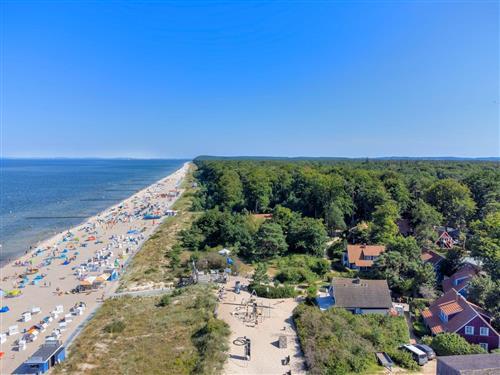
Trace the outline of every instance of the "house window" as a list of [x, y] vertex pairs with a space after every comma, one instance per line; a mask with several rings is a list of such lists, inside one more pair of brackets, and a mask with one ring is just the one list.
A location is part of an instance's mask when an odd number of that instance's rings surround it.
[[487, 327], [480, 327], [480, 335], [483, 336], [489, 336], [489, 328]]
[[439, 315], [440, 319], [444, 322], [447, 322], [448, 321], [448, 317], [441, 309]]
[[474, 333], [474, 327], [472, 326], [465, 326], [465, 334], [468, 335], [473, 335]]
[[488, 351], [488, 343], [480, 343], [479, 345], [484, 349], [487, 351]]

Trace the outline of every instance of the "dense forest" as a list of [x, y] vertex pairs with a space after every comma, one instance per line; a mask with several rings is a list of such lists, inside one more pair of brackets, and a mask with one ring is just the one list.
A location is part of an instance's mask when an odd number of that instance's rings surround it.
[[[486, 273], [475, 280], [471, 287], [471, 299], [486, 306], [496, 317], [500, 316], [498, 296], [500, 269], [500, 170], [497, 162], [400, 160], [315, 160], [297, 161], [275, 160], [224, 160], [196, 159], [196, 178], [200, 187], [192, 209], [204, 212], [182, 236], [183, 247], [199, 252], [220, 246], [230, 247], [241, 259], [248, 261], [260, 261], [298, 254], [314, 257], [329, 256], [333, 267], [337, 266], [346, 242], [386, 245], [387, 250], [377, 260], [368, 277], [387, 279], [392, 290], [395, 294], [433, 298], [436, 293], [436, 278], [432, 266], [423, 263], [420, 257], [422, 248], [436, 248], [437, 226], [451, 227], [460, 230], [460, 244], [447, 252], [443, 272], [449, 274], [456, 270], [465, 256], [471, 256], [480, 261]], [[400, 222], [405, 222], [411, 231], [402, 235]]]

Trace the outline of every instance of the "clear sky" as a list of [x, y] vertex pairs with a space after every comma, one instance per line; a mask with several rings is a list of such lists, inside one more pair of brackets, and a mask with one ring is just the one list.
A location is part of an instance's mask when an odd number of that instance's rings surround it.
[[3, 156], [191, 157], [202, 154], [223, 155], [321, 156], [499, 156], [499, 1], [216, 1], [9, 1], [1, 0]]

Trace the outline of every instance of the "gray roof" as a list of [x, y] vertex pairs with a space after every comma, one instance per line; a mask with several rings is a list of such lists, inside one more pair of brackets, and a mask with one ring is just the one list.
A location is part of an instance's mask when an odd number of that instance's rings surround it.
[[500, 370], [500, 354], [478, 354], [474, 355], [465, 355], [447, 356], [437, 357], [438, 362], [442, 362], [447, 365], [447, 366], [459, 371], [464, 370]]
[[385, 308], [390, 309], [392, 306], [392, 302], [388, 285], [386, 280], [369, 280], [357, 279], [333, 278], [331, 284], [333, 288], [333, 295], [335, 299], [335, 307], [352, 308]]
[[59, 341], [52, 343], [46, 343], [40, 346], [39, 349], [24, 363], [31, 364], [37, 364], [45, 362], [51, 357], [62, 347], [62, 343]]

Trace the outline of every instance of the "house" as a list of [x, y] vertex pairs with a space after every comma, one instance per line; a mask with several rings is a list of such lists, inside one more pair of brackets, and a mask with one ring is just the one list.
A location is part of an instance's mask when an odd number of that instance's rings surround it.
[[435, 242], [439, 247], [447, 249], [451, 249], [455, 245], [459, 244], [460, 234], [460, 230], [450, 227], [446, 227], [440, 226], [434, 228], [437, 233], [438, 237], [437, 241]]
[[357, 314], [369, 314], [373, 313], [388, 314], [392, 307], [392, 302], [388, 285], [386, 280], [364, 280], [357, 278], [353, 279], [343, 278], [333, 278], [329, 290], [329, 294], [333, 301], [332, 307], [340, 307]]
[[466, 355], [444, 356], [437, 358], [437, 364], [436, 375], [485, 375], [500, 374], [500, 354], [476, 354], [472, 355]]
[[29, 374], [34, 373], [39, 374], [48, 372], [52, 367], [61, 362], [65, 359], [65, 349], [61, 341], [55, 341], [53, 342], [47, 342], [41, 346], [32, 356], [23, 363], [22, 368], [23, 366], [22, 373], [26, 373]]
[[445, 259], [443, 256], [432, 250], [428, 249], [422, 249], [421, 255], [421, 259], [424, 263], [428, 263], [431, 264], [436, 272], [439, 272], [441, 264]]
[[459, 292], [452, 288], [435, 301], [432, 305], [421, 313], [426, 324], [434, 335], [445, 332], [453, 333], [454, 332], [458, 334], [471, 344], [478, 344], [489, 351], [499, 347], [500, 335], [491, 325], [491, 318], [487, 312], [478, 306], [466, 300]]
[[360, 245], [347, 245], [347, 251], [343, 255], [343, 260], [342, 258], [343, 265], [349, 268], [357, 270], [366, 270], [372, 267], [374, 262], [385, 250], [385, 246], [381, 245], [367, 245], [364, 244]]
[[443, 280], [442, 285], [443, 290], [445, 293], [453, 288], [465, 297], [467, 297], [467, 287], [469, 283], [479, 272], [479, 268], [473, 264], [467, 263], [462, 265], [459, 270], [455, 272], [452, 276]]
[[434, 269], [436, 275], [436, 279], [438, 283], [442, 280], [443, 276], [441, 272], [441, 266], [446, 258], [436, 252], [432, 250], [423, 248], [421, 254], [421, 258], [422, 262], [432, 265]]

